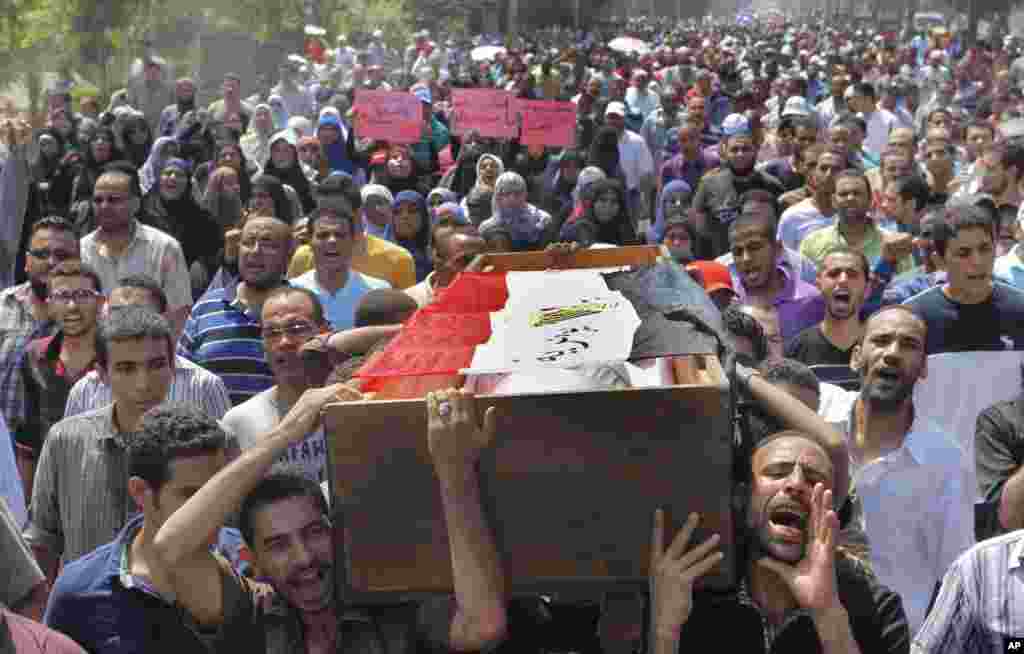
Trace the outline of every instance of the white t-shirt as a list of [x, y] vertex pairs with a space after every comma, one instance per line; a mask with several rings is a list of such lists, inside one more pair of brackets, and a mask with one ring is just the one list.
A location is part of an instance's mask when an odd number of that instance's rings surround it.
[[800, 244], [805, 237], [816, 230], [835, 224], [835, 217], [825, 217], [814, 205], [812, 199], [808, 198], [784, 211], [779, 221], [777, 232], [777, 238], [788, 249], [799, 252]]
[[[258, 394], [227, 412], [221, 422], [222, 426], [242, 452], [253, 446], [279, 425], [286, 411], [283, 406], [280, 410], [276, 403], [277, 387], [275, 386]], [[275, 464], [275, 467], [282, 465], [301, 470], [306, 477], [319, 483], [327, 480], [327, 451], [323, 428], [320, 427], [300, 442], [291, 445]]]

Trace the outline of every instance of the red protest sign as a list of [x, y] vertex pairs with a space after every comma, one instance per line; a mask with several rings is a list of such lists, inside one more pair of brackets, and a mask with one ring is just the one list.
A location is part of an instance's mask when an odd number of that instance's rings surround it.
[[514, 104], [515, 110], [521, 117], [520, 143], [524, 145], [542, 145], [552, 147], [573, 147], [576, 141], [576, 105], [566, 101], [538, 101], [517, 99]]
[[417, 143], [423, 138], [423, 111], [420, 99], [408, 92], [400, 92], [369, 90], [358, 90], [356, 94], [353, 114], [356, 133], [358, 137], [389, 141], [399, 143]]
[[470, 130], [478, 130], [482, 137], [497, 138], [515, 138], [517, 131], [515, 117], [510, 110], [513, 95], [507, 91], [488, 89], [454, 89], [452, 93], [453, 101], [453, 117], [454, 133], [461, 136]]

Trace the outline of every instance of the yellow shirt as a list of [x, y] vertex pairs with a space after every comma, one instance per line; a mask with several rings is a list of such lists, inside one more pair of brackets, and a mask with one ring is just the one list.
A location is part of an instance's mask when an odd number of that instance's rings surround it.
[[[405, 249], [384, 239], [366, 233], [366, 247], [364, 252], [354, 253], [351, 265], [352, 269], [369, 276], [388, 281], [393, 289], [406, 289], [416, 284], [415, 264], [412, 255]], [[308, 245], [302, 245], [293, 255], [287, 273], [289, 280], [315, 268], [312, 248]]]

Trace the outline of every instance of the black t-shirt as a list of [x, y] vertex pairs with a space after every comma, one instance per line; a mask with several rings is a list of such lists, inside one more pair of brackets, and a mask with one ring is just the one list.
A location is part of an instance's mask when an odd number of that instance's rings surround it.
[[840, 349], [825, 337], [819, 324], [806, 329], [799, 333], [786, 349], [786, 357], [799, 361], [809, 366], [820, 365], [849, 365], [853, 346], [845, 350]]
[[[788, 620], [774, 636], [770, 644], [766, 643], [764, 622], [757, 607], [733, 595], [721, 598], [695, 593], [692, 613], [681, 631], [679, 652], [704, 651], [713, 644], [714, 650], [724, 652], [817, 654], [823, 650], [811, 618], [807, 613]], [[877, 654], [909, 653], [910, 635], [901, 601], [897, 594], [876, 582], [846, 556], [837, 553], [836, 560], [837, 586], [840, 602], [848, 613], [853, 636], [861, 652]]]
[[705, 259], [713, 259], [723, 254], [729, 249], [728, 234], [729, 224], [738, 217], [741, 209], [739, 202], [740, 196], [748, 190], [757, 189], [765, 190], [777, 197], [784, 192], [783, 184], [775, 178], [760, 171], [754, 171], [743, 178], [735, 176], [730, 169], [723, 167], [718, 172], [706, 174], [699, 183], [692, 205], [706, 215], [706, 231], [700, 235], [698, 258]]
[[904, 303], [927, 322], [927, 355], [944, 352], [1018, 350], [1024, 349], [1024, 292], [1007, 285], [996, 282], [989, 300], [976, 304], [960, 304], [950, 299], [939, 285], [913, 297]]

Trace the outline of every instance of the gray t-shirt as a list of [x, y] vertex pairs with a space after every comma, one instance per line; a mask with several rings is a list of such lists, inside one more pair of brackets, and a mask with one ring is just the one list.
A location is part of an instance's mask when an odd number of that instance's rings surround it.
[[[221, 422], [222, 426], [232, 439], [239, 450], [244, 451], [257, 443], [275, 428], [287, 412], [287, 407], [277, 405], [277, 387], [275, 386], [258, 394], [227, 412]], [[321, 482], [327, 479], [327, 459], [326, 444], [323, 430], [321, 426], [300, 442], [290, 446], [274, 466], [285, 465], [300, 470], [313, 481]]]
[[5, 500], [0, 497], [0, 560], [3, 564], [0, 568], [0, 606], [15, 606], [27, 598], [34, 588], [45, 581], [45, 577], [38, 565], [31, 551], [21, 535], [21, 531]]

